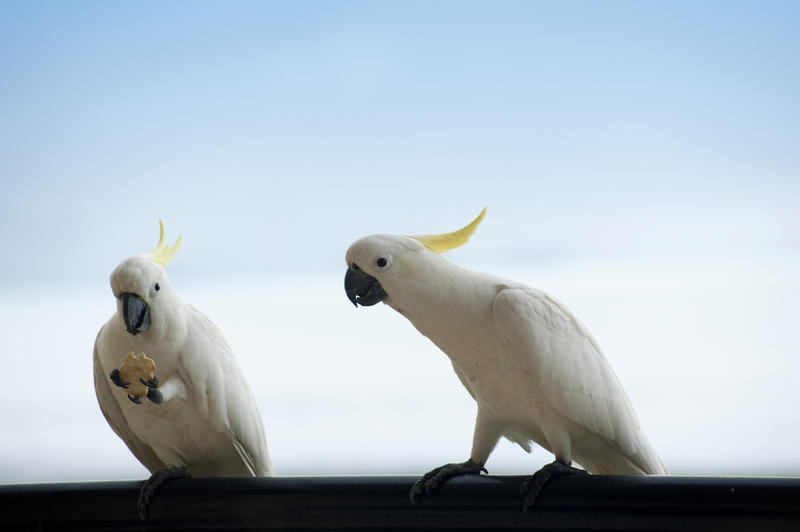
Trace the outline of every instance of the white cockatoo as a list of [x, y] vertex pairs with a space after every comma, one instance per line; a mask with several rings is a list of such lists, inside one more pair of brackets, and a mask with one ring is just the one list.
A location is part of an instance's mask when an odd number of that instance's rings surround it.
[[404, 316], [450, 358], [456, 374], [477, 403], [477, 416], [470, 459], [463, 463], [449, 464], [432, 470], [412, 487], [410, 495], [414, 502], [452, 476], [479, 473], [502, 435], [529, 452], [532, 441], [553, 453], [556, 459], [527, 480], [522, 487], [524, 509], [530, 507], [547, 480], [553, 475], [584, 472], [570, 466], [573, 460], [592, 474], [668, 474], [645, 435], [623, 387], [592, 336], [561, 302], [541, 291], [516, 282], [461, 267], [445, 259], [441, 254], [466, 242], [484, 217], [486, 209], [471, 223], [459, 231], [440, 235], [408, 236], [377, 234], [358, 239], [347, 251], [346, 295], [354, 305], [370, 306], [382, 301]]
[[[146, 514], [148, 501], [159, 485], [169, 478], [186, 474], [199, 477], [243, 477], [272, 475], [262, 420], [255, 400], [231, 349], [219, 328], [203, 314], [181, 299], [171, 285], [164, 268], [177, 252], [181, 241], [180, 236], [171, 249], [165, 243], [164, 225], [160, 222], [160, 241], [152, 252], [127, 258], [111, 273], [110, 282], [117, 310], [97, 334], [94, 350], [94, 383], [99, 404], [108, 423], [135, 456], [153, 475], [143, 489], [139, 504], [140, 514]], [[143, 353], [155, 362], [155, 377], [140, 383], [147, 386], [146, 400], [129, 394], [130, 382], [123, 382], [119, 369], [121, 360], [128, 352]]]

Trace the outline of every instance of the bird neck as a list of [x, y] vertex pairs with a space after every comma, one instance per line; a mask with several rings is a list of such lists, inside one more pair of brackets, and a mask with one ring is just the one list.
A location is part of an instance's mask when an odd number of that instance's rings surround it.
[[412, 280], [407, 280], [401, 287], [389, 292], [390, 297], [387, 304], [403, 315], [424, 335], [441, 347], [457, 339], [456, 337], [477, 333], [478, 324], [485, 323], [495, 294], [493, 278], [486, 274], [469, 270], [451, 263], [446, 263], [446, 267], [429, 267]]

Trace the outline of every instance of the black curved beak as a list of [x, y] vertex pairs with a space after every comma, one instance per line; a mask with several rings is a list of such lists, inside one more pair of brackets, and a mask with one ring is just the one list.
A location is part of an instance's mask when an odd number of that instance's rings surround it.
[[150, 325], [150, 313], [148, 304], [136, 294], [126, 292], [121, 295], [123, 307], [123, 316], [127, 330], [130, 334], [135, 335], [148, 329]]
[[345, 289], [348, 299], [357, 307], [359, 304], [363, 306], [372, 306], [383, 300], [388, 295], [383, 288], [377, 279], [361, 270], [354, 262], [347, 270], [344, 281]]

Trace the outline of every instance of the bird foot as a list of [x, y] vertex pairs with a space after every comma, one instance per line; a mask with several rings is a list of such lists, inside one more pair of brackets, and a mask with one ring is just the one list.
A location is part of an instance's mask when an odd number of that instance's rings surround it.
[[535, 503], [538, 496], [546, 484], [552, 477], [564, 475], [583, 474], [589, 474], [585, 471], [574, 467], [558, 460], [546, 465], [523, 482], [520, 488], [520, 493], [523, 498], [523, 512], [527, 512]]
[[487, 474], [489, 472], [481, 465], [469, 459], [467, 462], [446, 464], [436, 468], [427, 473], [413, 485], [409, 492], [409, 496], [413, 504], [421, 504], [422, 494], [429, 494], [438, 488], [440, 484], [455, 476], [478, 474], [482, 471]]
[[126, 389], [130, 386], [130, 382], [124, 382], [121, 377], [119, 369], [114, 369], [109, 375], [109, 377], [113, 383], [119, 387]]
[[[163, 394], [157, 389], [158, 383], [158, 379], [155, 377], [147, 381], [140, 378], [139, 381], [147, 388], [146, 396], [152, 403], [159, 404], [163, 402]], [[110, 378], [116, 385], [125, 389], [128, 389], [131, 383], [122, 381], [118, 369], [114, 369], [110, 374]], [[140, 395], [131, 395], [130, 392], [127, 396], [130, 401], [135, 404], [140, 405], [143, 403]]]
[[149, 512], [151, 503], [157, 492], [162, 486], [171, 480], [178, 479], [192, 479], [185, 466], [175, 466], [157, 470], [144, 482], [139, 494], [137, 502], [137, 512], [138, 516], [141, 521], [147, 521], [149, 517]]
[[161, 404], [163, 401], [163, 396], [160, 390], [157, 389], [158, 385], [158, 379], [154, 376], [151, 380], [145, 381], [140, 378], [140, 382], [145, 385], [148, 389], [146, 396], [150, 401], [156, 404]]

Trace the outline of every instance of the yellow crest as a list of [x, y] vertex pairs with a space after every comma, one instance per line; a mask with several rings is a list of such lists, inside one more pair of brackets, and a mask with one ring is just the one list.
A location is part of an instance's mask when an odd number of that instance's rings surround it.
[[450, 233], [433, 235], [410, 236], [425, 246], [429, 250], [440, 254], [458, 247], [466, 243], [484, 217], [487, 209], [485, 206], [480, 214], [469, 224], [461, 229]]
[[160, 238], [157, 247], [148, 254], [155, 263], [165, 266], [171, 261], [177, 252], [182, 242], [182, 236], [178, 237], [175, 243], [171, 248], [165, 244], [165, 231], [163, 221], [159, 220], [160, 228]]

